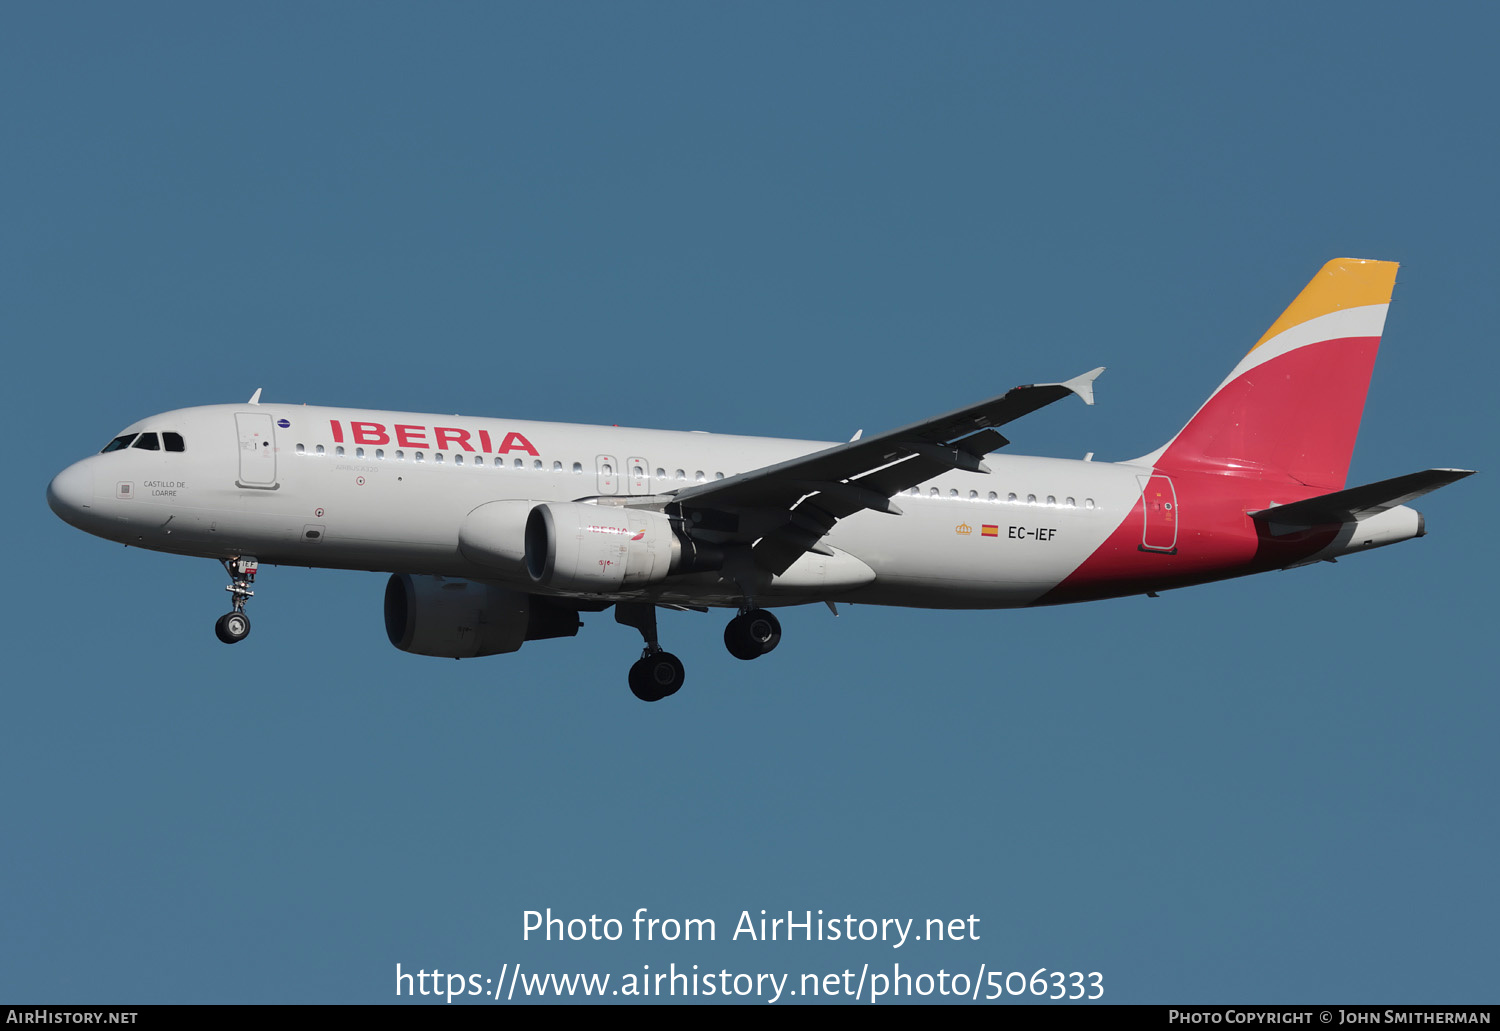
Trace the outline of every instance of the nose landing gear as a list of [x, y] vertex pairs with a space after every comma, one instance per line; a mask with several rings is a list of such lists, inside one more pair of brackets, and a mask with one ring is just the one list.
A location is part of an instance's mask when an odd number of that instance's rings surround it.
[[220, 560], [231, 579], [231, 584], [225, 588], [232, 596], [233, 610], [217, 619], [214, 631], [221, 642], [228, 644], [237, 643], [247, 637], [250, 631], [250, 621], [244, 611], [245, 604], [254, 593], [250, 588], [258, 569], [258, 561], [252, 556], [239, 556], [232, 559]]

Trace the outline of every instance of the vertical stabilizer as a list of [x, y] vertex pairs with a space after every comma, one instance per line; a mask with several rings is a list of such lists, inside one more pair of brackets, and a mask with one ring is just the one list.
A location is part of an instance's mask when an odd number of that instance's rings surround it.
[[1217, 471], [1292, 481], [1320, 489], [1339, 489], [1344, 486], [1398, 266], [1393, 262], [1342, 258], [1327, 262], [1172, 441], [1140, 462], [1168, 471]]

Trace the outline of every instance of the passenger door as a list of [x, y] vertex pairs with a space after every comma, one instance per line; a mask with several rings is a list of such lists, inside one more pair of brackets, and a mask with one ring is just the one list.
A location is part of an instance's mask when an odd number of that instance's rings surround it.
[[239, 476], [236, 482], [237, 486], [258, 489], [276, 489], [278, 485], [276, 467], [276, 447], [274, 435], [274, 421], [272, 415], [257, 413], [236, 413], [235, 417], [238, 435], [239, 453]]
[[1138, 477], [1143, 486], [1143, 536], [1141, 550], [1175, 554], [1178, 531], [1178, 514], [1174, 487], [1168, 476], [1159, 474], [1148, 477]]

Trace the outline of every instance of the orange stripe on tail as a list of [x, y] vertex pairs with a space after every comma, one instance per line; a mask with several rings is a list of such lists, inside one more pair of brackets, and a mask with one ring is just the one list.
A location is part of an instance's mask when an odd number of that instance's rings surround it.
[[1257, 342], [1252, 351], [1287, 329], [1323, 315], [1346, 308], [1389, 303], [1392, 294], [1399, 263], [1361, 259], [1339, 258], [1325, 264], [1287, 309]]

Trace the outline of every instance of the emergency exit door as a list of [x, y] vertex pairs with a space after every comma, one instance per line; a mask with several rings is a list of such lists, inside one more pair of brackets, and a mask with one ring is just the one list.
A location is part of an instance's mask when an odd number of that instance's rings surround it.
[[614, 456], [606, 455], [596, 455], [597, 493], [603, 496], [612, 496], [619, 493], [619, 487], [620, 475], [618, 462]]
[[636, 456], [628, 458], [626, 470], [628, 493], [632, 495], [647, 495], [651, 493], [651, 485], [649, 465], [645, 458]]

